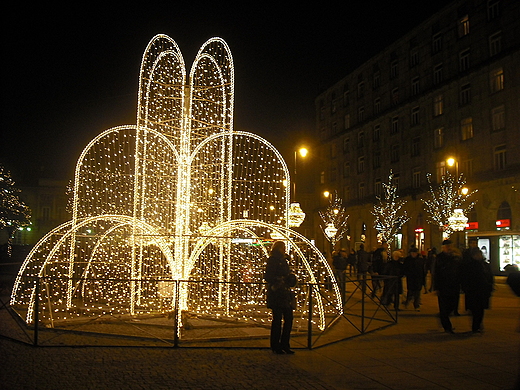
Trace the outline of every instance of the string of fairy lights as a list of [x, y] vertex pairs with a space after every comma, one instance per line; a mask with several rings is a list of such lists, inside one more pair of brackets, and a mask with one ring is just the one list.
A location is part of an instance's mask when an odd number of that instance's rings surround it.
[[[34, 247], [22, 265], [13, 289], [11, 304], [28, 322], [32, 323], [35, 300], [40, 302], [39, 320], [54, 324], [108, 313], [135, 316], [174, 311], [177, 297], [181, 311], [262, 321], [266, 319], [265, 288], [262, 282], [267, 252], [264, 241], [272, 235], [286, 239], [293, 256], [292, 265], [301, 283], [321, 283], [335, 279], [324, 256], [304, 237], [289, 228], [290, 176], [286, 163], [274, 146], [255, 134], [233, 131], [234, 90], [233, 60], [228, 45], [221, 38], [211, 38], [200, 48], [187, 78], [183, 57], [176, 43], [164, 34], [152, 38], [144, 53], [140, 71], [136, 126], [121, 126], [106, 130], [92, 140], [79, 157], [75, 172], [72, 208], [72, 220], [52, 230]], [[341, 312], [338, 287], [334, 285], [325, 298], [317, 294], [315, 323], [323, 330], [326, 312]], [[300, 287], [297, 295], [299, 311], [305, 317], [309, 293]], [[38, 292], [34, 277], [44, 278]]]

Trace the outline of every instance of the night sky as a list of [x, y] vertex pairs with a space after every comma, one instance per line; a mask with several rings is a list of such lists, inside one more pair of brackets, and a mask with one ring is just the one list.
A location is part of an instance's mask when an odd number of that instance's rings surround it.
[[75, 1], [64, 7], [36, 5], [14, 5], [9, 12], [4, 10], [3, 24], [2, 131], [0, 161], [9, 168], [18, 185], [30, 185], [36, 177], [71, 179], [76, 160], [84, 147], [92, 138], [107, 128], [125, 124], [135, 124], [138, 74], [143, 52], [150, 39], [159, 32], [168, 35], [177, 42], [189, 69], [200, 46], [209, 38], [219, 36], [227, 42], [233, 55], [235, 66], [235, 129], [254, 132], [269, 140], [289, 159], [298, 144], [311, 142], [315, 125], [314, 100], [319, 94], [378, 52], [447, 4], [446, 0], [425, 2], [405, 0], [395, 2], [363, 1], [356, 0], [337, 7], [337, 2], [321, 2], [306, 6], [268, 6], [263, 2], [214, 2], [212, 6], [196, 1], [188, 2], [176, 1], [167, 6], [154, 7], [151, 1], [130, 5], [79, 6]]

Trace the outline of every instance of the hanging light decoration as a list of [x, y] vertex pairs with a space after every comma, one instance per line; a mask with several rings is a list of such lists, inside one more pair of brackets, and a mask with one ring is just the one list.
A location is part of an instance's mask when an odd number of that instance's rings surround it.
[[468, 217], [464, 216], [463, 209], [455, 209], [452, 215], [448, 218], [448, 222], [450, 227], [452, 231], [462, 231], [464, 230], [466, 226], [468, 221]]
[[304, 220], [306, 215], [301, 208], [300, 204], [298, 203], [291, 203], [289, 207], [289, 227], [298, 227], [302, 224]]

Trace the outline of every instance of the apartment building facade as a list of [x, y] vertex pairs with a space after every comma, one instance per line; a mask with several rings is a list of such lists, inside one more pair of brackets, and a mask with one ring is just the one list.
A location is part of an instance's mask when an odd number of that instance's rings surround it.
[[[507, 263], [520, 263], [520, 2], [512, 0], [472, 0], [454, 2], [409, 32], [322, 93], [315, 99], [317, 137], [320, 142], [320, 190], [337, 191], [349, 212], [350, 241], [341, 242], [342, 246], [358, 247], [361, 242], [370, 249], [377, 245], [377, 232], [373, 226], [372, 207], [391, 171], [400, 197], [407, 201], [405, 208], [410, 218], [393, 245], [405, 249], [414, 244], [422, 250], [433, 247], [440, 249], [441, 233], [438, 226], [430, 225], [422, 199], [428, 198], [429, 188], [426, 174], [431, 174], [432, 183], [438, 183], [448, 169], [453, 175], [463, 174], [469, 188], [479, 190], [473, 197], [478, 202], [471, 213], [465, 235], [478, 237], [480, 247], [485, 247], [494, 270], [499, 274]], [[453, 168], [446, 165], [449, 157], [456, 159]]]

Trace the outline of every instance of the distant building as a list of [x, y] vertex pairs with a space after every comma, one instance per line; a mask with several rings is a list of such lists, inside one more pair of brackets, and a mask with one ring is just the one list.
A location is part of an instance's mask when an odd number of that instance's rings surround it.
[[66, 182], [62, 181], [43, 179], [39, 179], [37, 187], [21, 187], [21, 192], [20, 196], [24, 202], [28, 205], [31, 210], [31, 225], [17, 232], [14, 238], [13, 244], [20, 246], [31, 246], [39, 242], [37, 241], [54, 228], [71, 219], [70, 215], [66, 210], [67, 205]]
[[[377, 245], [371, 209], [390, 171], [395, 174], [400, 196], [408, 201], [406, 208], [411, 219], [405, 226], [395, 245], [405, 249], [414, 244], [421, 250], [442, 245], [438, 227], [428, 224], [421, 199], [428, 196], [426, 173], [431, 173], [434, 181], [439, 180], [448, 168], [453, 174], [464, 173], [468, 187], [478, 189], [476, 207], [470, 215], [466, 236], [477, 236], [481, 247], [485, 247], [495, 272], [500, 272], [508, 262], [520, 262], [520, 2], [515, 0], [475, 0], [454, 2], [389, 46], [317, 97], [316, 102], [317, 135], [320, 141], [321, 174], [320, 179], [321, 190], [338, 191], [349, 211], [351, 244], [365, 242], [365, 247], [371, 248]], [[458, 161], [453, 168], [447, 166], [448, 156]]]

